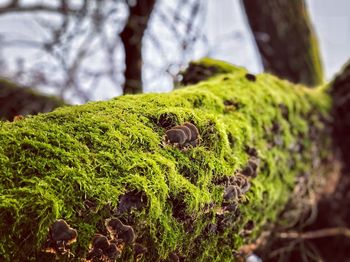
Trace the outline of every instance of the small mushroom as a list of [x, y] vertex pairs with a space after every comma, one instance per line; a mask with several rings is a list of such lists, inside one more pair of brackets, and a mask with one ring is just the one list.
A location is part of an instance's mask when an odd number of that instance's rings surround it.
[[234, 203], [232, 203], [224, 207], [224, 210], [229, 212], [233, 212], [237, 211], [238, 207], [238, 205], [235, 201]]
[[239, 187], [240, 187], [242, 194], [246, 193], [249, 189], [250, 188], [250, 184], [246, 176], [245, 176], [241, 174], [237, 174], [234, 178], [234, 183]]
[[245, 75], [245, 78], [249, 81], [255, 82], [256, 80], [256, 76], [254, 74], [248, 73]]
[[54, 222], [54, 223], [49, 230], [49, 235], [48, 239], [46, 243], [45, 251], [50, 252], [64, 254], [70, 250], [67, 250], [67, 246], [75, 242], [77, 238], [77, 231], [69, 226], [66, 221], [62, 220], [64, 219], [60, 219]]
[[24, 119], [24, 116], [22, 115], [16, 115], [15, 117], [14, 115], [13, 122], [19, 121]]
[[186, 126], [176, 126], [171, 129], [178, 129], [184, 131], [184, 132], [186, 136], [186, 141], [191, 141], [191, 135], [192, 137], [191, 130]]
[[245, 149], [246, 151], [250, 156], [258, 158], [256, 157], [258, 157], [258, 153], [256, 148], [247, 146], [246, 147]]
[[106, 251], [110, 244], [108, 238], [105, 236], [100, 234], [96, 234], [93, 239], [92, 242], [92, 247], [97, 249], [101, 249], [102, 251]]
[[173, 144], [177, 144], [181, 146], [186, 142], [187, 138], [187, 137], [184, 131], [179, 129], [171, 129], [166, 131], [166, 141], [169, 143]]
[[248, 162], [247, 166], [242, 170], [242, 174], [248, 177], [253, 177], [253, 178], [257, 176], [257, 170], [259, 162], [259, 159], [250, 159]]
[[86, 257], [86, 261], [103, 261], [104, 257], [104, 252], [100, 249], [96, 248], [92, 248], [94, 249], [90, 250]]
[[224, 199], [225, 201], [229, 201], [235, 199], [236, 199], [242, 194], [241, 190], [238, 186], [234, 185], [229, 185], [225, 188], [224, 193]]
[[242, 174], [248, 177], [255, 177], [255, 173], [252, 167], [248, 165], [242, 170]]
[[133, 247], [134, 255], [134, 260], [137, 262], [141, 260], [143, 256], [147, 251], [147, 248], [140, 244], [136, 243], [135, 243]]
[[194, 124], [187, 122], [185, 122], [184, 125], [185, 126], [190, 129], [191, 133], [191, 137], [190, 141], [194, 141], [198, 139], [199, 137], [199, 132], [197, 128]]
[[125, 244], [132, 244], [135, 240], [136, 236], [135, 235], [134, 230], [131, 226], [125, 225], [117, 218], [109, 218], [111, 219], [106, 219], [105, 223], [106, 227], [109, 232], [114, 238], [122, 240]]
[[171, 252], [169, 255], [169, 262], [179, 262], [180, 260], [178, 256], [175, 252]]
[[257, 161], [249, 160], [248, 163], [248, 165], [252, 167], [252, 168], [256, 173], [258, 166], [258, 162]]
[[116, 259], [117, 258], [121, 256], [121, 250], [120, 250], [115, 242], [110, 242], [106, 236], [100, 234], [96, 234], [93, 239], [92, 241], [92, 245], [91, 249], [86, 257], [87, 261], [115, 261]]
[[215, 234], [217, 230], [217, 225], [214, 223], [210, 223], [206, 226], [205, 231], [207, 234]]
[[60, 219], [56, 221], [55, 222], [51, 228], [51, 236], [52, 240], [57, 241], [65, 241], [67, 244], [76, 241], [77, 235], [77, 231], [69, 226], [66, 221], [62, 220], [64, 219]]
[[114, 261], [121, 256], [121, 251], [118, 247], [117, 244], [113, 243], [110, 243], [109, 247], [107, 248], [105, 252], [105, 256], [106, 256], [110, 259], [108, 260]]
[[166, 142], [170, 143], [171, 144], [177, 145], [181, 148], [185, 147], [189, 145], [196, 146], [198, 142], [199, 138], [199, 133], [197, 127], [191, 123], [187, 122], [182, 125], [176, 126], [166, 131], [166, 135], [165, 138]]

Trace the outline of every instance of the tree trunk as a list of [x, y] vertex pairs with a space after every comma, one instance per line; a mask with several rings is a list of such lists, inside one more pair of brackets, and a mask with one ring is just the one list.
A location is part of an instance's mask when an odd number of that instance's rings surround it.
[[242, 0], [253, 35], [260, 53], [265, 71], [276, 75], [281, 78], [287, 79], [295, 83], [302, 83], [309, 86], [315, 86], [321, 84], [323, 80], [323, 73], [317, 40], [312, 28], [304, 1], [305, 0], [268, 0], [264, 1], [252, 0]]
[[21, 87], [9, 81], [4, 79], [0, 79], [0, 120], [13, 120], [15, 116], [24, 115], [32, 115], [37, 114], [41, 112], [47, 112], [51, 111], [56, 107], [64, 105], [63, 101], [57, 98], [43, 95], [36, 92], [31, 89], [27, 88]]
[[121, 97], [105, 102], [89, 103], [85, 105], [59, 108], [53, 112], [27, 118], [14, 122], [0, 122], [0, 261], [31, 260], [52, 261], [56, 254], [63, 259], [75, 261], [80, 258], [112, 260], [120, 256], [122, 261], [133, 261], [143, 256], [147, 262], [183, 258], [187, 261], [231, 261], [236, 258], [241, 246], [254, 240], [266, 225], [273, 222], [288, 200], [298, 179], [322, 176], [322, 172], [310, 172], [322, 168], [323, 159], [329, 151], [329, 139], [325, 123], [330, 111], [330, 96], [324, 91], [296, 86], [267, 74], [251, 75], [244, 69], [208, 59], [198, 63], [201, 68], [210, 68], [216, 73], [205, 82], [166, 94], [149, 94]]
[[333, 107], [334, 129], [334, 139], [336, 146], [340, 149], [340, 153], [343, 160], [344, 166], [350, 174], [350, 139], [349, 135], [350, 125], [350, 68], [350, 63], [349, 61], [340, 74], [336, 76], [334, 80], [331, 84], [332, 88], [330, 89], [333, 100]]
[[[333, 110], [332, 114], [333, 120], [333, 135], [334, 147], [341, 163], [340, 168], [333, 191], [323, 196], [318, 203], [317, 207], [319, 215], [314, 223], [310, 226], [309, 230], [317, 230], [327, 228], [336, 228], [343, 229], [341, 233], [345, 232], [344, 228], [350, 228], [350, 212], [349, 208], [350, 204], [350, 151], [349, 153], [350, 143], [349, 133], [350, 129], [350, 64], [349, 62], [330, 84], [330, 91], [333, 101]], [[316, 238], [313, 242], [319, 249], [324, 261], [341, 261], [349, 257], [350, 244], [349, 237], [340, 233], [333, 237]], [[328, 187], [333, 183], [333, 179], [326, 182]]]
[[147, 27], [148, 22], [156, 1], [154, 0], [137, 0], [135, 6], [129, 6], [129, 16], [126, 23], [124, 30], [120, 34], [124, 47], [125, 51], [125, 66], [126, 66], [124, 75], [125, 77], [125, 81], [123, 90], [124, 94], [129, 94], [142, 93], [142, 39], [145, 31]]

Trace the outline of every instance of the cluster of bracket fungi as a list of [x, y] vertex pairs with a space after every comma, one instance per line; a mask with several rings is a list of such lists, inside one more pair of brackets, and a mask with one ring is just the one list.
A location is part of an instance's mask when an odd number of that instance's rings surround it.
[[[101, 234], [97, 234], [93, 237], [90, 249], [84, 261], [89, 262], [112, 262], [121, 257], [124, 247], [128, 246], [132, 247], [134, 255], [134, 261], [140, 261], [145, 253], [147, 252], [147, 248], [135, 242], [136, 236], [133, 227], [124, 224], [117, 218], [110, 218], [105, 220], [105, 226], [108, 232], [107, 236]], [[49, 233], [43, 251], [53, 253], [57, 256], [66, 254], [71, 255], [69, 248], [69, 246], [77, 240], [77, 231], [69, 226], [63, 219], [58, 219], [49, 229]]]
[[[256, 149], [247, 147], [245, 152], [250, 156], [246, 166], [231, 176], [224, 176], [213, 180], [213, 183], [223, 189], [222, 202], [219, 204], [212, 203], [207, 205], [204, 212], [205, 216], [215, 217], [215, 223], [210, 223], [206, 228], [206, 233], [223, 233], [228, 227], [232, 227], [240, 214], [239, 207], [239, 203], [245, 200], [244, 196], [249, 190], [251, 185], [250, 180], [257, 176], [257, 170], [259, 163], [259, 158]], [[148, 249], [140, 244], [136, 243], [136, 235], [132, 226], [123, 224], [121, 220], [116, 217], [113, 217], [105, 220], [106, 234], [95, 234], [91, 242], [90, 248], [84, 261], [91, 262], [105, 261], [106, 262], [112, 262], [122, 258], [123, 252], [126, 247], [133, 250], [134, 261], [140, 261]], [[63, 219], [58, 220], [50, 227], [48, 240], [45, 245], [45, 251], [55, 253], [56, 255], [71, 254], [69, 250], [69, 245], [76, 241], [77, 235], [77, 231], [69, 226]], [[199, 142], [200, 136], [197, 128], [193, 123], [185, 122], [184, 124], [175, 126], [167, 130], [165, 134], [165, 142], [175, 147], [183, 149], [189, 146], [195, 147]], [[133, 210], [138, 210], [146, 207], [147, 198], [144, 193], [135, 189], [127, 192], [119, 200], [119, 205], [114, 211], [115, 216], [120, 216]], [[181, 260], [175, 251], [169, 254], [168, 260], [173, 261]], [[180, 219], [186, 224], [192, 219]]]
[[251, 185], [250, 182], [251, 179], [257, 176], [257, 169], [259, 164], [259, 160], [257, 152], [254, 148], [247, 148], [247, 152], [250, 157], [246, 166], [241, 170], [235, 174], [231, 176], [225, 176], [214, 180], [213, 183], [223, 187], [223, 201], [219, 207], [211, 206], [208, 211], [213, 208], [214, 208], [216, 217], [216, 224], [210, 224], [207, 229], [210, 232], [217, 232], [215, 231], [223, 232], [226, 228], [231, 226], [234, 222], [239, 214], [238, 204], [245, 199], [244, 196], [249, 190]]
[[111, 262], [121, 257], [124, 247], [127, 245], [132, 247], [134, 251], [134, 257], [135, 261], [140, 261], [143, 256], [143, 254], [147, 252], [147, 248], [135, 242], [136, 236], [133, 227], [124, 224], [117, 218], [110, 218], [105, 220], [105, 226], [108, 232], [108, 237], [104, 235], [100, 234], [96, 234], [93, 239], [90, 250], [86, 258], [86, 261], [96, 262], [100, 261], [104, 261]]
[[198, 145], [199, 141], [199, 132], [197, 128], [194, 124], [187, 122], [186, 122], [182, 125], [180, 125], [173, 127], [166, 131], [165, 137], [165, 141], [170, 144], [171, 144], [180, 148], [185, 148], [189, 146], [193, 146], [194, 147]]

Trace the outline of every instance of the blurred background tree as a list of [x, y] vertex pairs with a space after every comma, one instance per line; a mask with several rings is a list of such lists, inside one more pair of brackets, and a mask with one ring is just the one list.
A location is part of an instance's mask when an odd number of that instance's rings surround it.
[[315, 86], [321, 84], [323, 80], [323, 71], [317, 38], [312, 28], [304, 0], [296, 0], [292, 1], [284, 0], [269, 0], [265, 1], [247, 0], [242, 0], [252, 32], [260, 53], [264, 69], [268, 72], [289, 80], [295, 83], [302, 83], [309, 86]]
[[[177, 4], [168, 5], [164, 2], [152, 0], [140, 1], [109, 0], [73, 1], [24, 1], [10, 1], [6, 4], [0, 5], [0, 20], [3, 19], [0, 29], [0, 58], [1, 64], [0, 75], [4, 76], [26, 86], [31, 86], [46, 93], [53, 94], [67, 101], [75, 103], [81, 103], [91, 100], [107, 99], [125, 93], [138, 93], [146, 90], [142, 87], [151, 83], [160, 85], [165, 82], [171, 90], [171, 83], [180, 69], [192, 58], [197, 41], [205, 41], [200, 25], [200, 21], [204, 16], [205, 1], [192, 0], [181, 1]], [[172, 50], [168, 49], [170, 41]], [[21, 29], [26, 26], [26, 30]]]

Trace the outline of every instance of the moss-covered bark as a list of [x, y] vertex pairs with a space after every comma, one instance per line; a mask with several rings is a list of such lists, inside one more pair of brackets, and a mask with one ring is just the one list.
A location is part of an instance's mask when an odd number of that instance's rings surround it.
[[[148, 248], [142, 259], [146, 261], [169, 260], [177, 256], [187, 261], [232, 261], [239, 247], [255, 239], [264, 225], [275, 218], [290, 196], [297, 176], [311, 170], [313, 160], [322, 156], [322, 149], [327, 149], [326, 143], [315, 153], [315, 140], [323, 134], [324, 120], [328, 115], [331, 100], [322, 89], [311, 90], [278, 79], [268, 74], [254, 76], [247, 74], [246, 70], [216, 61], [204, 60], [202, 64], [217, 67], [220, 73], [207, 81], [166, 94], [148, 94], [119, 97], [110, 101], [89, 103], [85, 105], [59, 108], [53, 112], [30, 117], [14, 122], [0, 122], [0, 261], [28, 260], [51, 261], [54, 255], [42, 252], [50, 228], [57, 219], [63, 219], [78, 232], [77, 242], [69, 246], [71, 252], [75, 257], [63, 255], [63, 259], [76, 260], [86, 256], [94, 234], [99, 233], [112, 238], [105, 226], [105, 220], [115, 216], [125, 224], [133, 227], [136, 237], [135, 244], [125, 245], [120, 259], [124, 261], [133, 260], [138, 244]], [[197, 145], [180, 148], [166, 142], [164, 138], [166, 130], [186, 122], [192, 122], [199, 130], [200, 140]], [[241, 188], [233, 198], [231, 188], [238, 185], [238, 177], [252, 185]]]

